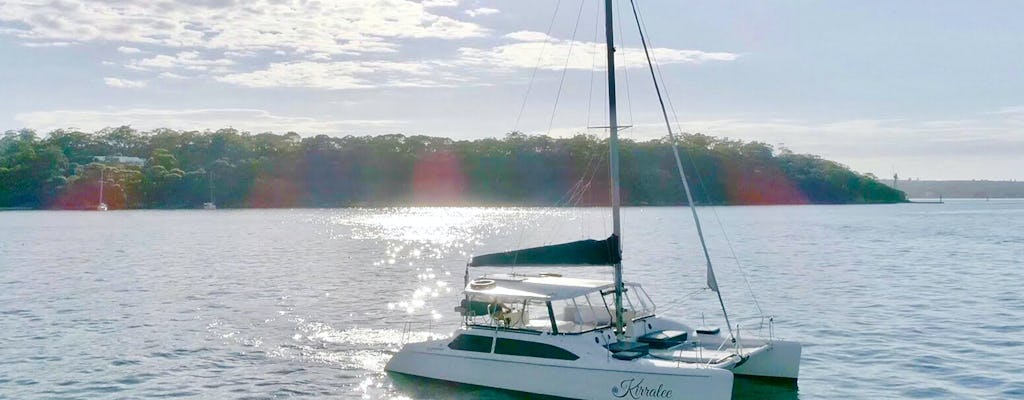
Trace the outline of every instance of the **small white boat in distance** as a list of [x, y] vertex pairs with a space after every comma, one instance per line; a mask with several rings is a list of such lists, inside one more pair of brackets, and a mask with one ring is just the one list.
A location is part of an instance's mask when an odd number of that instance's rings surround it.
[[98, 211], [107, 211], [108, 207], [104, 200], [104, 169], [102, 166], [100, 170], [101, 172], [101, 176], [99, 182], [99, 202], [96, 209]]
[[212, 170], [209, 173], [209, 180], [208, 178], [209, 187], [210, 201], [203, 204], [203, 209], [208, 210], [216, 210], [217, 208], [214, 199], [213, 175]]
[[613, 300], [616, 282], [541, 275], [484, 275], [468, 283], [465, 290], [466, 298], [457, 309], [465, 317], [465, 323], [451, 338], [408, 344], [387, 363], [387, 371], [428, 378], [559, 397], [586, 399], [731, 399], [734, 374], [766, 377], [798, 379], [801, 348], [800, 343], [776, 340], [737, 339], [735, 343], [717, 329], [698, 329], [679, 322], [655, 316], [656, 306], [639, 284], [625, 282], [623, 291], [625, 336], [633, 340], [619, 342], [615, 332]]

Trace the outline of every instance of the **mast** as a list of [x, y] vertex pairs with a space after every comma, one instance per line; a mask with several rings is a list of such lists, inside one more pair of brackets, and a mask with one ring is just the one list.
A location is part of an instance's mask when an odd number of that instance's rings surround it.
[[[618, 129], [617, 122], [614, 54], [615, 50], [614, 45], [613, 12], [612, 0], [605, 0], [605, 16], [608, 94], [609, 110], [609, 132], [610, 170], [613, 235], [619, 238], [617, 252], [621, 255], [620, 191], [619, 180], [619, 146], [617, 134]], [[622, 305], [623, 286], [622, 271], [622, 264], [621, 260], [613, 265], [614, 271], [615, 290], [614, 303], [616, 312], [615, 328], [617, 339], [622, 340], [624, 333], [624, 327]]]
[[209, 173], [209, 185], [210, 199], [210, 203], [212, 204], [214, 203], [214, 199], [213, 178], [213, 173], [212, 169]]
[[100, 186], [99, 193], [99, 201], [100, 205], [104, 204], [104, 171], [105, 167], [101, 167], [101, 176], [99, 182]]

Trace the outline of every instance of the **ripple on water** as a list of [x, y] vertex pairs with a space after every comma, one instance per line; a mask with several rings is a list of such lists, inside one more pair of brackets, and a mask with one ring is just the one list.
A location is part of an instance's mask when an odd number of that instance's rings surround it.
[[1001, 393], [1004, 398], [1024, 398], [1024, 382], [1015, 382], [1010, 384], [1006, 385], [1007, 387]]
[[908, 369], [931, 375], [940, 376], [946, 376], [957, 369], [949, 364], [949, 360], [944, 358], [933, 355], [924, 355], [911, 358], [911, 359], [902, 363], [901, 366]]
[[987, 389], [1001, 386], [1004, 382], [1003, 380], [977, 374], [962, 374], [951, 376], [951, 379], [958, 385], [965, 388], [976, 389]]
[[942, 398], [951, 396], [953, 393], [944, 388], [933, 386], [929, 386], [927, 387], [921, 387], [909, 389], [902, 392], [902, 396], [908, 398]]
[[[211, 213], [138, 211], [104, 215], [111, 223], [97, 224], [93, 213], [0, 214], [0, 234], [0, 244], [20, 242], [18, 258], [4, 258], [1, 293], [0, 392], [13, 398], [136, 398], [147, 397], [258, 398], [313, 396], [328, 398], [513, 398], [474, 388], [458, 389], [442, 384], [425, 393], [419, 380], [406, 388], [381, 370], [402, 343], [441, 337], [460, 322], [450, 308], [459, 301], [463, 265], [469, 255], [528, 245], [607, 235], [607, 210], [587, 209], [390, 208], [335, 210], [261, 210]], [[738, 384], [738, 399], [849, 398], [1024, 398], [1024, 384], [1020, 374], [1024, 308], [1021, 292], [1020, 247], [1024, 213], [939, 213], [991, 206], [950, 203], [926, 210], [912, 206], [788, 207], [742, 207], [718, 209], [761, 304], [778, 316], [775, 334], [805, 342], [799, 392], [754, 382]], [[679, 208], [625, 209], [625, 246], [635, 250], [648, 245], [655, 251], [632, 251], [627, 277], [642, 281], [662, 307], [677, 301], [696, 311], [701, 304], [682, 301], [682, 294], [699, 288], [678, 277], [700, 274], [700, 267], [680, 275], [678, 260], [700, 252]], [[731, 308], [747, 300], [741, 277], [724, 264], [719, 279]], [[725, 248], [720, 234], [707, 232], [712, 253]], [[728, 264], [729, 250], [712, 256]], [[419, 322], [412, 328], [393, 321]], [[603, 268], [594, 277], [609, 276]]]

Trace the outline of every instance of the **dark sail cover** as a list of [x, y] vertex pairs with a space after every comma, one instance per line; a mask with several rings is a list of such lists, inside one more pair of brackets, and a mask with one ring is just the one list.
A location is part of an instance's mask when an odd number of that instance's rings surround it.
[[482, 255], [471, 258], [470, 266], [498, 266], [509, 265], [520, 266], [543, 265], [613, 265], [621, 262], [621, 255], [619, 251], [619, 241], [617, 235], [611, 235], [608, 239], [599, 241], [591, 239], [559, 244]]

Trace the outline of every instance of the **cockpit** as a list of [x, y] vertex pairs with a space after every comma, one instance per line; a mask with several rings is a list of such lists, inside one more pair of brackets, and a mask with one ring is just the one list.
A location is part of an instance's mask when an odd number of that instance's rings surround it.
[[[480, 277], [468, 283], [465, 290], [466, 297], [456, 309], [465, 319], [466, 325], [554, 334], [578, 334], [611, 327], [615, 320], [614, 283], [610, 281], [568, 278], [548, 274], [536, 276], [532, 275], [503, 275]], [[623, 322], [629, 322], [653, 316], [655, 312], [655, 305], [649, 296], [639, 284], [625, 283], [623, 289], [622, 308]]]

